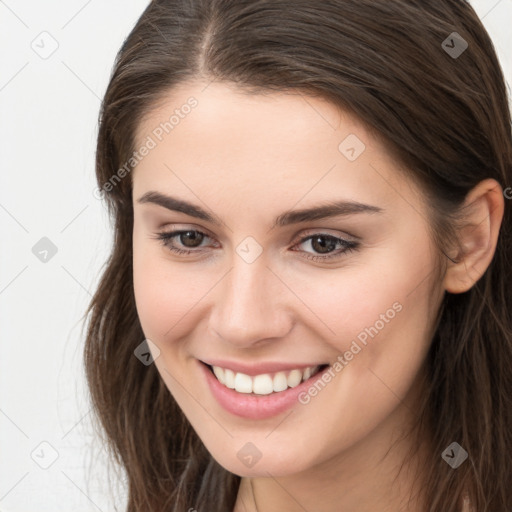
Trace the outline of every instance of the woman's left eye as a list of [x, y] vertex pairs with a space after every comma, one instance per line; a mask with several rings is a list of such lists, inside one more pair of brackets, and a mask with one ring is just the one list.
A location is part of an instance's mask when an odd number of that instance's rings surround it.
[[[306, 259], [310, 259], [316, 261], [326, 260], [332, 258], [340, 257], [344, 254], [357, 249], [359, 245], [359, 242], [344, 239], [328, 234], [316, 233], [302, 239], [297, 245], [309, 243], [309, 246], [323, 255], [307, 253]], [[336, 252], [332, 252], [336, 247], [340, 248]]]
[[[343, 256], [343, 254], [358, 249], [359, 242], [344, 239], [328, 234], [316, 233], [300, 239], [294, 246], [295, 247], [307, 244], [317, 253], [306, 252], [305, 258], [309, 260], [320, 261]], [[184, 255], [201, 252], [193, 249], [200, 248], [203, 242], [210, 237], [206, 234], [197, 230], [177, 230], [179, 231], [163, 232], [157, 233], [156, 239], [160, 240], [164, 246], [174, 253]], [[181, 247], [176, 246], [176, 240], [180, 242]], [[336, 252], [332, 252], [337, 248]]]

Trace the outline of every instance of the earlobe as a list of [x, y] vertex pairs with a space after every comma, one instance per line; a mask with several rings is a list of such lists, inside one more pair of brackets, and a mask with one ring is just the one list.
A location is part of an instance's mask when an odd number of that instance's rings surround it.
[[453, 260], [449, 262], [445, 275], [443, 284], [446, 291], [452, 293], [462, 293], [468, 291], [483, 275], [491, 262], [495, 252], [500, 228], [504, 212], [504, 203], [503, 190], [500, 184], [494, 179], [487, 179], [482, 181], [469, 192], [463, 206], [463, 222], [457, 232], [460, 245], [458, 250], [453, 256]]

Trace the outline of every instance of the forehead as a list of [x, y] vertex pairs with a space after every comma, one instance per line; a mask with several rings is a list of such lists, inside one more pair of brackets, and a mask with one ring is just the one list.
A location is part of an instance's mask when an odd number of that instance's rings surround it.
[[[339, 128], [342, 114], [334, 105], [320, 98], [313, 98], [299, 92], [276, 92], [260, 94], [248, 93], [230, 84], [213, 82], [209, 84], [200, 83], [182, 84], [163, 96], [140, 123], [136, 135], [138, 147], [149, 134], [159, 142], [182, 147], [184, 143], [196, 148], [199, 144], [206, 149], [214, 147], [224, 155], [261, 149], [268, 153], [281, 154], [291, 150], [294, 154], [307, 148], [302, 145], [306, 138], [328, 147], [338, 139], [334, 132]], [[345, 125], [350, 119], [345, 115]]]
[[384, 204], [396, 201], [396, 194], [414, 194], [410, 183], [404, 183], [404, 177], [396, 171], [398, 166], [381, 142], [372, 137], [357, 119], [324, 99], [297, 92], [283, 93], [248, 94], [229, 84], [214, 82], [184, 84], [170, 91], [140, 123], [136, 135], [136, 147], [151, 146], [132, 172], [134, 195], [151, 189], [176, 194], [177, 190], [187, 198], [210, 198], [215, 204], [219, 197], [254, 212], [269, 208], [275, 210], [279, 205], [291, 207], [296, 203], [328, 198], [347, 199]]

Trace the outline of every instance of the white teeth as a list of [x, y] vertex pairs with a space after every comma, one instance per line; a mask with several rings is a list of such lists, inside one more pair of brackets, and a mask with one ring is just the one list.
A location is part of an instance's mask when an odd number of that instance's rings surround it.
[[251, 377], [245, 374], [241, 373], [237, 373], [234, 380], [235, 390], [240, 393], [252, 393], [252, 381]]
[[288, 384], [287, 379], [285, 372], [277, 372], [274, 377], [273, 382], [273, 388], [274, 392], [284, 391], [288, 388]]
[[224, 373], [224, 377], [225, 381], [224, 383], [228, 388], [233, 389], [235, 388], [235, 375], [233, 371], [225, 368]]
[[287, 380], [289, 388], [290, 387], [295, 387], [300, 384], [303, 374], [300, 370], [296, 369], [295, 369], [290, 372], [290, 373]]
[[264, 395], [272, 393], [274, 391], [273, 384], [273, 379], [268, 374], [259, 375], [255, 376], [252, 380], [252, 390], [255, 394], [259, 394]]
[[265, 395], [286, 390], [289, 386], [292, 388], [298, 386], [301, 382], [306, 380], [318, 372], [320, 366], [308, 367], [302, 370], [294, 369], [288, 372], [282, 371], [275, 373], [273, 377], [268, 374], [262, 374], [252, 377], [242, 373], [236, 373], [229, 369], [225, 369], [217, 366], [213, 366], [213, 372], [220, 383], [231, 389], [235, 389], [238, 393], [252, 393], [260, 395]]
[[215, 366], [213, 369], [215, 375], [219, 381], [220, 382], [223, 384], [225, 384], [225, 371], [223, 368]]

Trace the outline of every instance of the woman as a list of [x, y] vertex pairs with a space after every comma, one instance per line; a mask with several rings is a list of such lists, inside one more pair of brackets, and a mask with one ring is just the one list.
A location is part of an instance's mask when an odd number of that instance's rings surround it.
[[129, 511], [377, 511], [504, 511], [512, 508], [512, 435], [511, 210], [503, 192], [512, 182], [511, 122], [503, 76], [491, 40], [467, 1], [297, 1], [157, 0], [150, 4], [122, 46], [102, 106], [97, 153], [98, 193], [105, 199], [116, 228], [111, 256], [90, 306], [85, 355], [87, 376], [96, 413], [115, 457], [127, 473]]

